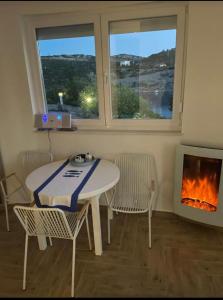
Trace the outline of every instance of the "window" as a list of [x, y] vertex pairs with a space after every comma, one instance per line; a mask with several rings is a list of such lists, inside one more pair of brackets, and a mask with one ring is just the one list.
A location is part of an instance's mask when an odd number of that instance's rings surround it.
[[174, 74], [176, 41], [176, 16], [171, 17], [153, 18], [146, 19], [111, 22], [109, 25], [110, 34], [109, 38], [110, 44], [110, 66], [112, 113], [112, 119], [172, 119]]
[[25, 50], [29, 82], [34, 113], [53, 111], [63, 111], [70, 112], [74, 123], [78, 128], [91, 129], [110, 129], [179, 131], [181, 126], [183, 67], [184, 32], [184, 7], [174, 8], [176, 7], [149, 9], [148, 3], [144, 9], [119, 10], [118, 12], [98, 14], [90, 16], [67, 14], [27, 17], [24, 24], [24, 32]]
[[94, 24], [84, 24], [82, 25], [77, 25], [56, 27], [52, 27], [36, 29], [37, 40], [37, 44], [41, 61], [42, 78], [44, 87], [46, 105], [49, 112], [56, 111], [63, 111], [71, 113], [73, 119], [98, 119], [99, 115], [97, 89], [95, 50]]

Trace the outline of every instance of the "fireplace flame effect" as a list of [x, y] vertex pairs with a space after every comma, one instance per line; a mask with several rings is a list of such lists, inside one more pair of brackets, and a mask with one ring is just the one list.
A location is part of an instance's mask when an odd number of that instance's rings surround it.
[[207, 211], [216, 211], [217, 207], [218, 199], [218, 191], [216, 185], [216, 181], [217, 175], [213, 174], [209, 176], [206, 176], [203, 178], [192, 179], [184, 177], [183, 179], [182, 186], [182, 190], [181, 194], [182, 200], [181, 199], [182, 204], [193, 207], [201, 209]]

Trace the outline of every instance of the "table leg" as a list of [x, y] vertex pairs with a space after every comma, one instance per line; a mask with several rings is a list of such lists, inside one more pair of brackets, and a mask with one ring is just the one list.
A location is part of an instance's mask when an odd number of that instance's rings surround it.
[[46, 250], [47, 246], [46, 236], [44, 235], [39, 235], [37, 236], [39, 248], [41, 250]]
[[[47, 244], [46, 237], [45, 235], [38, 235], [37, 238], [40, 251], [41, 250], [45, 250], [47, 248]], [[35, 218], [35, 212], [34, 214], [34, 220]], [[37, 206], [35, 205], [34, 205], [35, 207]]]
[[93, 227], [94, 237], [95, 251], [95, 255], [102, 255], [102, 240], [101, 229], [100, 212], [99, 201], [100, 195], [90, 199], [90, 202], [92, 210], [92, 215]]

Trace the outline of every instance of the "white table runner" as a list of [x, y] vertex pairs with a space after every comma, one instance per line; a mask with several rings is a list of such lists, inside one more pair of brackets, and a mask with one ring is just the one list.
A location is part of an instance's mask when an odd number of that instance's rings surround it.
[[[75, 211], [77, 203], [78, 196], [81, 191], [91, 176], [98, 165], [101, 159], [98, 159], [88, 166], [77, 167], [71, 165], [68, 159], [44, 182], [35, 190], [33, 194], [37, 207], [56, 207], [68, 211]], [[61, 196], [52, 196], [56, 194]]]

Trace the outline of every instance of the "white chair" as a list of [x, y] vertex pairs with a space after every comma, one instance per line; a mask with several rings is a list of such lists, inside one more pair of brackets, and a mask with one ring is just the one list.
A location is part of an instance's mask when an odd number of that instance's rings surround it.
[[8, 204], [14, 204], [28, 203], [31, 201], [29, 193], [24, 184], [26, 176], [35, 169], [39, 167], [52, 161], [53, 159], [52, 153], [48, 152], [44, 152], [36, 151], [30, 150], [32, 151], [25, 151], [20, 153], [18, 158], [20, 163], [19, 169], [22, 174], [19, 174], [14, 172], [11, 174], [0, 179], [0, 188], [1, 196], [3, 203], [5, 211], [6, 219], [7, 230], [10, 231], [8, 212]]
[[88, 216], [88, 212], [89, 202], [86, 202], [85, 204], [79, 212], [73, 212], [65, 215], [64, 211], [57, 208], [38, 208], [32, 207], [14, 206], [14, 210], [17, 216], [26, 232], [25, 243], [24, 263], [23, 282], [23, 290], [27, 289], [26, 288], [26, 275], [27, 261], [28, 241], [28, 237], [33, 236], [44, 235], [50, 239], [50, 243], [52, 246], [51, 238], [69, 239], [73, 241], [72, 270], [72, 276], [71, 297], [74, 297], [74, 285], [75, 265], [75, 261], [76, 239], [79, 232], [84, 221], [86, 221], [87, 230], [90, 250], [92, 249], [87, 214]]
[[110, 194], [107, 191], [105, 194], [108, 206], [108, 243], [110, 243], [110, 226], [111, 212], [115, 211], [116, 212], [133, 214], [144, 213], [148, 213], [149, 235], [149, 248], [151, 248], [151, 225], [152, 207], [153, 203], [157, 196], [158, 190], [156, 175], [155, 162], [152, 156], [148, 154], [134, 154], [124, 153], [116, 156], [114, 162], [119, 167], [120, 171], [120, 179], [118, 183]]
[[28, 174], [29, 174], [35, 169], [43, 165], [51, 162], [52, 160], [53, 162], [53, 157], [52, 153], [48, 152], [43, 152], [34, 150], [30, 150], [28, 151], [24, 151], [20, 153], [18, 157], [20, 168], [22, 171], [21, 178], [22, 176], [24, 182]]
[[29, 197], [23, 185], [23, 184], [19, 178], [16, 174], [17, 173], [11, 173], [11, 174], [0, 179], [0, 188], [1, 196], [3, 203], [5, 211], [6, 219], [7, 230], [10, 231], [9, 221], [8, 210], [8, 204], [23, 203], [24, 203], [24, 199], [26, 200], [25, 202], [30, 202]]

